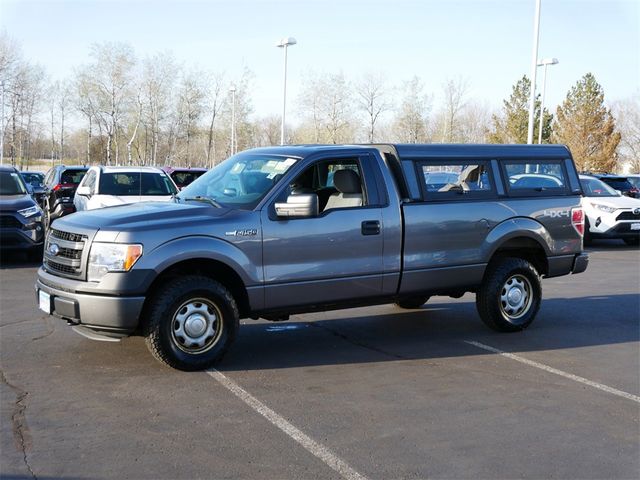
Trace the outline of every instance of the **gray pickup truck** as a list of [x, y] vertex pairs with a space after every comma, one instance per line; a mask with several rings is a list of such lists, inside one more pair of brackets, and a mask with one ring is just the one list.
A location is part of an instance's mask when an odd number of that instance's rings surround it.
[[286, 320], [290, 314], [386, 303], [417, 309], [433, 295], [459, 296], [474, 291], [480, 318], [492, 329], [510, 332], [525, 329], [535, 317], [541, 303], [541, 278], [584, 272], [589, 258], [581, 251], [585, 220], [580, 205], [581, 188], [569, 149], [555, 145], [314, 145], [264, 148], [245, 151], [216, 166], [178, 194], [174, 203], [146, 203], [81, 212], [56, 220], [47, 234], [43, 264], [37, 273], [36, 298], [41, 310], [64, 319], [78, 332], [92, 339], [115, 340], [128, 335], [144, 335], [154, 357], [177, 369], [192, 370], [208, 368], [222, 358], [238, 332], [240, 318]]

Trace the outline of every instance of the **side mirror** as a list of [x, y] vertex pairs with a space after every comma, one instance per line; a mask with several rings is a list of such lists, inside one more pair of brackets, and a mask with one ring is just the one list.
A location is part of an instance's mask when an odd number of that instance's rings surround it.
[[287, 199], [287, 203], [275, 203], [275, 209], [278, 217], [287, 218], [305, 218], [316, 217], [319, 213], [318, 196], [315, 194], [300, 194], [298, 195], [290, 195]]
[[82, 196], [90, 197], [91, 195], [91, 191], [90, 187], [86, 186], [79, 186], [76, 191], [76, 194]]

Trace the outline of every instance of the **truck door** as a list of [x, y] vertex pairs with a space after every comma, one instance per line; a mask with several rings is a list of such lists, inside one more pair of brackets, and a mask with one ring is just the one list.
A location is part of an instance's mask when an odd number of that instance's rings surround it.
[[[369, 155], [323, 158], [309, 164], [291, 181], [286, 183], [276, 197], [262, 210], [263, 250], [263, 262], [265, 285], [265, 308], [270, 309], [333, 303], [378, 296], [382, 293], [383, 262], [382, 208]], [[286, 202], [289, 197], [297, 194], [316, 195], [318, 200], [318, 215], [305, 218], [281, 218], [276, 215], [275, 203]]]

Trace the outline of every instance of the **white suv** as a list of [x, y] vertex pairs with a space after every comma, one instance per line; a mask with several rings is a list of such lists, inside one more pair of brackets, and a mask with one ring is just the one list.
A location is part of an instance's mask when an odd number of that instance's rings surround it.
[[74, 198], [74, 204], [77, 211], [90, 210], [106, 207], [148, 201], [171, 201], [173, 197], [178, 191], [176, 185], [168, 175], [160, 169], [152, 167], [116, 167], [94, 166], [89, 169], [77, 189]]
[[580, 175], [580, 180], [584, 195], [581, 203], [586, 216], [584, 241], [587, 243], [594, 238], [619, 238], [629, 245], [638, 245], [640, 241], [640, 199], [624, 196], [597, 178], [586, 175]]

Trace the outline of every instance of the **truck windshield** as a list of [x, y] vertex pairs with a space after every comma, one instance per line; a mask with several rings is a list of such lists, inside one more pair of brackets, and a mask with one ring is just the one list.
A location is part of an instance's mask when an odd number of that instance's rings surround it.
[[249, 210], [254, 208], [289, 169], [296, 163], [298, 159], [283, 156], [242, 153], [232, 157], [218, 165], [185, 188], [178, 196], [181, 200], [186, 201], [197, 198], [208, 198], [215, 201], [223, 206]]

